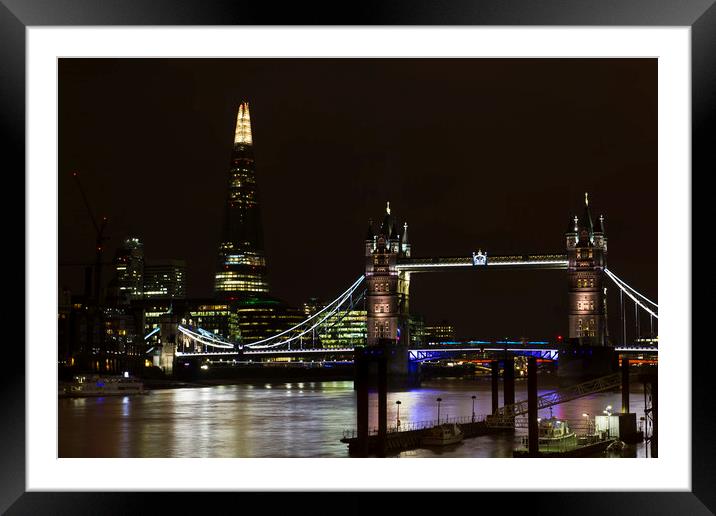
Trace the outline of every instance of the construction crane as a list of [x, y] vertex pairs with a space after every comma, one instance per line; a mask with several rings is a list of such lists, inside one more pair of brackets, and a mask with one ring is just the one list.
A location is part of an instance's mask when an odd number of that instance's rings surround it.
[[79, 173], [75, 170], [72, 174], [76, 181], [81, 195], [94, 228], [96, 236], [95, 243], [95, 254], [94, 275], [94, 301], [99, 308], [100, 302], [102, 267], [103, 263], [102, 258], [104, 247], [104, 242], [110, 238], [104, 234], [108, 220], [107, 216], [102, 217], [101, 224], [98, 224], [81, 183], [79, 177]]

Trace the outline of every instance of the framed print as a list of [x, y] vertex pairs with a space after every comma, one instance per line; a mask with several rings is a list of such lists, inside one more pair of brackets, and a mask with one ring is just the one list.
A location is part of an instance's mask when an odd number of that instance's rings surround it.
[[[450, 5], [359, 4], [351, 17], [313, 5], [285, 10], [239, 4], [199, 3], [105, 6], [71, 0], [46, 3], [2, 1], [3, 116], [8, 170], [25, 177], [25, 346], [6, 345], [0, 508], [11, 513], [139, 512], [152, 496], [167, 510], [204, 511], [210, 497], [268, 505], [304, 503], [332, 511], [349, 501], [362, 512], [381, 502], [378, 491], [404, 491], [404, 511], [417, 509], [427, 496], [480, 495], [542, 512], [580, 507], [580, 513], [708, 514], [715, 510], [712, 424], [707, 347], [693, 345], [691, 314], [691, 184], [697, 170], [714, 170], [711, 138], [716, 107], [716, 8], [707, 0], [655, 6], [635, 1], [616, 6], [483, 2]], [[285, 502], [261, 491], [293, 491]], [[319, 500], [299, 491], [336, 494]]]

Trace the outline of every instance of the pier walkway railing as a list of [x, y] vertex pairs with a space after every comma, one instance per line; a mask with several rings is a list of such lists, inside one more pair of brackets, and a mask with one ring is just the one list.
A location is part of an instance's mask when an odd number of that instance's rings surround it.
[[[425, 421], [409, 422], [405, 423], [401, 422], [400, 426], [395, 425], [387, 428], [387, 433], [391, 434], [403, 432], [409, 432], [428, 429], [440, 424], [458, 424], [460, 425], [472, 423], [481, 423], [485, 421], [486, 415], [475, 415], [474, 418], [471, 416], [441, 418], [438, 423], [438, 419]], [[343, 439], [352, 439], [358, 437], [357, 429], [344, 429], [343, 434]], [[369, 436], [378, 435], [378, 428], [369, 429]]]

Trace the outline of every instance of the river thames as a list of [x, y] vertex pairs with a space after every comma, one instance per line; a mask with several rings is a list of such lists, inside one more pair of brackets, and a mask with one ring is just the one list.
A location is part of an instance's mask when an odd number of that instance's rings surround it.
[[[59, 457], [120, 457], [124, 458], [217, 457], [229, 458], [240, 457], [348, 457], [348, 445], [340, 442], [344, 431], [355, 428], [355, 394], [352, 381], [294, 382], [274, 382], [153, 390], [147, 395], [65, 399], [58, 400]], [[490, 380], [439, 379], [427, 381], [419, 388], [393, 392], [388, 395], [388, 424], [395, 427], [399, 400], [401, 425], [437, 419], [437, 398], [441, 397], [440, 418], [471, 417], [474, 394], [477, 416], [491, 412]], [[463, 457], [486, 458], [510, 457], [527, 429], [517, 429], [515, 434], [491, 435], [466, 439], [460, 444], [440, 449], [418, 449], [401, 452], [397, 457]], [[553, 415], [577, 424], [584, 421], [583, 413], [600, 414], [610, 404], [617, 413], [622, 405], [619, 391], [596, 394], [553, 407]], [[629, 409], [637, 414], [637, 422], [644, 414], [643, 386], [632, 384]], [[377, 427], [377, 394], [371, 393], [370, 427]], [[641, 444], [621, 452], [623, 456], [646, 457], [645, 446]], [[516, 381], [516, 400], [526, 399], [526, 381]], [[556, 389], [540, 378], [540, 394]], [[550, 417], [550, 410], [540, 411], [540, 417]]]

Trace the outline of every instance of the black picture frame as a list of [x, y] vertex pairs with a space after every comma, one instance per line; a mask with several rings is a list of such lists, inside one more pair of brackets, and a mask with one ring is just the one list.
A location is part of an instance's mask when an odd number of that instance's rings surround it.
[[[0, 95], [5, 177], [25, 177], [25, 29], [32, 26], [143, 25], [423, 25], [686, 26], [691, 27], [692, 75], [692, 179], [716, 172], [715, 132], [716, 118], [716, 6], [713, 0], [623, 0], [614, 3], [595, 0], [457, 0], [442, 3], [416, 0], [318, 3], [297, 2], [284, 5], [262, 2], [207, 0], [118, 0], [0, 0]], [[7, 346], [4, 352], [6, 366], [0, 376], [3, 415], [0, 419], [0, 512], [11, 514], [147, 513], [149, 503], [157, 503], [163, 512], [198, 513], [225, 503], [235, 507], [264, 506], [270, 512], [306, 511], [317, 513], [342, 511], [363, 514], [389, 502], [379, 493], [351, 493], [317, 497], [310, 493], [292, 493], [289, 499], [269, 493], [75, 493], [25, 492], [25, 350], [19, 346]], [[715, 423], [707, 346], [692, 347], [692, 488], [691, 492], [472, 493], [464, 497], [465, 503], [485, 508], [505, 506], [514, 511], [591, 514], [706, 514], [716, 513]], [[452, 493], [420, 493], [400, 498], [400, 513], [418, 511], [437, 499], [442, 507], [455, 507]], [[18, 217], [6, 214], [6, 222]]]

